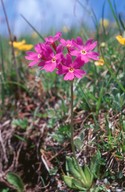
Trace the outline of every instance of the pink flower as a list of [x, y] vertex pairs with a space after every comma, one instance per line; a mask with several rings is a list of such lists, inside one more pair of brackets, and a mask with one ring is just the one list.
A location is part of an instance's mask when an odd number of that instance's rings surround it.
[[47, 72], [53, 72], [57, 66], [61, 61], [62, 55], [61, 57], [62, 53], [62, 46], [59, 45], [56, 49], [56, 53], [54, 52], [50, 46], [46, 45], [46, 49], [45, 58], [42, 62], [40, 62], [38, 66], [41, 67], [41, 70], [45, 70]]
[[81, 57], [81, 61], [82, 59], [85, 63], [89, 62], [90, 59], [96, 60], [100, 59], [98, 58], [99, 54], [96, 52], [91, 51], [97, 46], [97, 42], [93, 42], [93, 40], [92, 39], [88, 40], [84, 45], [82, 38], [78, 37], [75, 42], [74, 40], [73, 43], [76, 48], [75, 50], [71, 51], [71, 54], [72, 56]]
[[48, 44], [53, 44], [60, 39], [60, 38], [62, 34], [63, 33], [59, 32], [54, 35], [56, 36], [50, 36], [45, 38], [45, 42]]
[[89, 40], [84, 44], [81, 37], [77, 37], [76, 40], [72, 39], [73, 40], [66, 40], [60, 37], [62, 36], [61, 32], [55, 34], [55, 36], [50, 36], [46, 38], [44, 43], [40, 43], [36, 45], [35, 46], [35, 52], [31, 51], [27, 52], [25, 57], [26, 59], [31, 61], [29, 64], [30, 68], [31, 67], [37, 64], [40, 69], [40, 70], [44, 70], [47, 72], [52, 72], [56, 69], [57, 70], [57, 74], [62, 75], [64, 75], [64, 80], [72, 80], [75, 78], [82, 78], [84, 74], [85, 76], [85, 71], [81, 69], [83, 65], [92, 59], [94, 60], [98, 60], [98, 53], [92, 51], [97, 46], [97, 42], [93, 42], [92, 38]]
[[65, 47], [66, 47], [68, 51], [74, 50], [73, 49], [74, 46], [72, 40], [66, 40], [62, 38], [61, 40], [60, 38], [60, 41], [64, 48]]
[[65, 58], [63, 62], [64, 64], [64, 65], [62, 64], [58, 65], [58, 69], [57, 74], [62, 75], [64, 75], [64, 80], [72, 80], [76, 77], [78, 78], [82, 78], [84, 74], [85, 75], [86, 74], [85, 71], [84, 72], [81, 68], [84, 64], [83, 60], [82, 62], [80, 58], [76, 58], [73, 62], [72, 59], [72, 58], [68, 53], [66, 56], [66, 60]]
[[28, 60], [30, 60], [33, 61], [29, 63], [30, 68], [31, 67], [37, 64], [43, 59], [45, 50], [44, 44], [40, 43], [35, 46], [35, 50], [36, 52], [29, 51], [25, 53], [28, 55], [24, 57]]

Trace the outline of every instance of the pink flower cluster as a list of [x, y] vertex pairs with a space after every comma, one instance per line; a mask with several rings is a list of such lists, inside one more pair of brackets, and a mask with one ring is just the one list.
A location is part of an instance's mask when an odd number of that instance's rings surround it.
[[61, 38], [61, 32], [57, 32], [55, 36], [50, 36], [46, 38], [45, 37], [45, 42], [36, 44], [34, 48], [35, 48], [35, 52], [29, 51], [25, 53], [27, 54], [25, 57], [26, 59], [31, 61], [29, 64], [30, 67], [33, 67], [35, 65], [39, 66], [40, 70], [44, 70], [47, 72], [52, 72], [56, 69], [57, 74], [62, 75], [64, 75], [64, 80], [72, 80], [76, 77], [77, 78], [82, 78], [85, 74], [85, 72], [82, 68], [86, 62], [87, 63], [92, 59], [94, 60], [98, 60], [99, 53], [93, 51], [97, 44], [97, 42], [93, 42], [92, 38], [85, 43], [83, 43], [82, 37], [77, 37], [76, 39], [68, 40]]

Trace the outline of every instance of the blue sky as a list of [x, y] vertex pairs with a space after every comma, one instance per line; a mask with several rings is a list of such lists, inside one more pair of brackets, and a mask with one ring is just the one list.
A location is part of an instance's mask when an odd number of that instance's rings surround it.
[[[24, 15], [24, 16], [36, 29], [42, 33], [44, 33], [48, 32], [50, 28], [57, 29], [55, 30], [60, 30], [63, 26], [67, 26], [70, 27], [75, 26], [77, 27], [82, 23], [86, 24], [90, 26], [93, 26], [92, 15], [92, 9], [93, 9], [95, 13], [98, 20], [102, 17], [102, 8], [105, 1], [105, 18], [108, 18], [112, 20], [112, 14], [109, 8], [108, 1], [109, 0], [79, 0], [82, 3], [83, 7], [77, 2], [77, 0], [3, 0], [5, 5], [11, 28], [12, 32], [16, 35], [20, 35], [23, 33], [28, 33], [31, 29], [28, 25], [22, 18], [20, 14]], [[4, 17], [2, 8], [0, 2], [0, 34], [3, 33], [7, 33], [7, 30], [6, 25], [4, 21]], [[124, 11], [125, 9], [125, 1], [123, 0], [115, 0], [117, 9], [117, 12], [122, 14], [125, 19]]]

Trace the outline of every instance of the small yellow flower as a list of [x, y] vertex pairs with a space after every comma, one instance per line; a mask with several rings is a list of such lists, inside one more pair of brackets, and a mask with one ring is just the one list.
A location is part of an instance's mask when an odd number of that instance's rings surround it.
[[[14, 48], [19, 50], [22, 51], [27, 51], [33, 48], [33, 45], [31, 44], [26, 44], [26, 41], [24, 40], [20, 41], [15, 41], [13, 42], [13, 46]], [[12, 44], [12, 42], [9, 42], [9, 44]]]
[[32, 49], [33, 47], [33, 45], [29, 44], [22, 44], [24, 45], [20, 45], [18, 48], [18, 50], [23, 51], [27, 51]]
[[125, 37], [124, 39], [121, 35], [117, 35], [119, 36], [116, 36], [116, 38], [120, 44], [125, 45]]
[[[21, 45], [25, 44], [27, 42], [24, 40], [20, 41], [16, 42], [18, 41], [13, 41], [13, 43], [14, 48], [17, 48]], [[12, 43], [12, 42], [9, 42], [10, 46]]]
[[98, 66], [103, 66], [104, 65], [104, 61], [101, 57], [99, 60], [95, 61], [95, 65]]
[[13, 47], [18, 49], [18, 48], [26, 43], [26, 42], [27, 41], [23, 40], [18, 42], [14, 41], [13, 43]]
[[105, 48], [106, 47], [106, 43], [104, 42], [103, 41], [100, 45], [100, 47]]
[[70, 28], [66, 26], [63, 26], [62, 30], [64, 33], [68, 33], [70, 30]]
[[100, 21], [100, 25], [101, 27], [105, 27], [105, 28], [109, 27], [109, 20], [105, 19], [101, 19]]
[[34, 37], [34, 39], [38, 37], [38, 34], [35, 32], [34, 31], [31, 35], [33, 39]]

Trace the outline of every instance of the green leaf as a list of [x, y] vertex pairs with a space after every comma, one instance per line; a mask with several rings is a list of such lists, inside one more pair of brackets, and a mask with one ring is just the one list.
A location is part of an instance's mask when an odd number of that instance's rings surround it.
[[70, 173], [73, 177], [77, 178], [81, 178], [81, 176], [79, 172], [79, 170], [76, 163], [74, 159], [69, 157], [66, 157], [66, 168], [68, 173], [69, 171], [69, 175]]
[[18, 192], [24, 192], [24, 185], [20, 177], [16, 174], [12, 172], [9, 172], [6, 177], [7, 181], [16, 188]]
[[77, 188], [73, 186], [73, 177], [67, 176], [68, 175], [63, 175], [63, 179], [67, 186], [73, 189], [77, 189]]
[[102, 163], [101, 155], [100, 151], [97, 151], [97, 152], [92, 158], [90, 165], [90, 169], [93, 174], [94, 177], [98, 178], [99, 176], [100, 170], [100, 166]]
[[73, 179], [72, 182], [73, 182], [73, 186], [76, 187], [77, 190], [87, 191], [88, 190], [84, 187], [83, 187], [81, 182], [75, 179]]
[[74, 143], [77, 149], [80, 150], [82, 146], [83, 142], [80, 137], [78, 137], [74, 139]]
[[26, 129], [28, 125], [28, 121], [25, 117], [25, 119], [13, 119], [12, 124], [12, 125], [17, 126], [23, 129]]
[[15, 137], [24, 142], [28, 141], [24, 138], [16, 134], [14, 134]]
[[58, 169], [55, 165], [55, 167], [49, 170], [49, 175], [56, 175], [58, 170]]
[[84, 168], [84, 172], [86, 179], [86, 185], [89, 189], [91, 187], [93, 180], [93, 175], [90, 171], [90, 170], [88, 166], [86, 164]]
[[63, 175], [63, 179], [67, 186], [73, 189], [82, 190], [82, 191], [86, 191], [86, 188], [83, 187], [81, 181], [69, 176], [65, 175]]
[[6, 189], [2, 189], [2, 191], [0, 192], [9, 192], [9, 189], [7, 187]]

